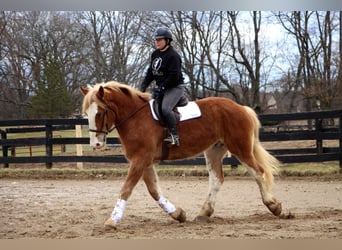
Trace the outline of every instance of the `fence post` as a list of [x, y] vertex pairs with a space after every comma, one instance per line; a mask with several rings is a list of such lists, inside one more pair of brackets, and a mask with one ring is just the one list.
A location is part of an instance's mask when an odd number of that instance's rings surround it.
[[[3, 157], [8, 157], [8, 146], [2, 146], [2, 151]], [[5, 131], [1, 129], [0, 128], [1, 135], [1, 139], [7, 139], [7, 135], [6, 131]], [[8, 163], [4, 163], [4, 168], [9, 168], [9, 164]]]
[[[53, 145], [51, 144], [51, 140], [53, 136], [52, 125], [50, 124], [46, 124], [46, 156], [51, 157], [52, 157], [53, 153]], [[47, 161], [46, 163], [46, 167], [47, 169], [51, 169], [52, 167], [52, 163], [51, 161]]]
[[[322, 123], [323, 119], [318, 118], [316, 119], [315, 120], [315, 129], [317, 134], [322, 132], [323, 131], [322, 128]], [[319, 155], [323, 153], [323, 140], [321, 139], [316, 139], [316, 144], [317, 154]]]
[[[81, 125], [77, 124], [78, 125], [75, 125], [76, 134], [76, 138], [81, 138], [82, 136], [82, 130]], [[76, 144], [76, 152], [77, 156], [83, 156], [83, 149], [82, 144]], [[83, 169], [83, 162], [77, 162], [77, 169]]]

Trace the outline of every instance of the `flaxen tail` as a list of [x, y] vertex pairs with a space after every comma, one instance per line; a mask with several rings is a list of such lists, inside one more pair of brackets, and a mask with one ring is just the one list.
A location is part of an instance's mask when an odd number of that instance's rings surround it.
[[254, 149], [254, 155], [258, 163], [263, 168], [264, 172], [264, 177], [267, 185], [267, 189], [271, 191], [272, 185], [273, 187], [274, 174], [276, 174], [278, 170], [278, 166], [280, 165], [280, 162], [266, 150], [265, 149], [261, 144], [259, 140], [259, 129], [261, 126], [260, 122], [254, 110], [247, 106], [245, 106], [247, 111], [250, 115], [253, 120], [254, 126], [254, 141], [253, 145]]

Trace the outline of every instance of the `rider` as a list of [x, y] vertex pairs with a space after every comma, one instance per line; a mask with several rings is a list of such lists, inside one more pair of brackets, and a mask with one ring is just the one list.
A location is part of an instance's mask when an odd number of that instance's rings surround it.
[[154, 79], [158, 88], [153, 91], [153, 98], [158, 99], [161, 104], [161, 109], [164, 120], [168, 127], [170, 132], [170, 137], [165, 140], [168, 141], [173, 145], [180, 146], [180, 141], [178, 133], [177, 134], [176, 119], [174, 113], [172, 110], [183, 97], [184, 99], [184, 93], [185, 89], [181, 69], [181, 60], [180, 56], [170, 44], [173, 40], [171, 32], [168, 28], [163, 27], [157, 29], [154, 34], [156, 49], [151, 56], [151, 61], [144, 80], [141, 85], [140, 89], [143, 93]]

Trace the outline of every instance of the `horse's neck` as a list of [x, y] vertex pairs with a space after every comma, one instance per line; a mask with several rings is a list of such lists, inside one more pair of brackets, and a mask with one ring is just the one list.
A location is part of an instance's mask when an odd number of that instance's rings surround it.
[[117, 118], [116, 124], [118, 125], [122, 123], [126, 123], [133, 119], [140, 111], [138, 110], [140, 109], [149, 102], [142, 100], [137, 100], [127, 99], [124, 101], [118, 101], [116, 105], [117, 114], [115, 115], [119, 116]]

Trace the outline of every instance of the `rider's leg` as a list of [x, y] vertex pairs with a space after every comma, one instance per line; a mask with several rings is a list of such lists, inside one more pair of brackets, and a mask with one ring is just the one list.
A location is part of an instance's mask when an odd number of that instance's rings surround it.
[[180, 141], [179, 136], [177, 130], [176, 119], [174, 115], [173, 111], [169, 112], [164, 114], [167, 114], [162, 116], [164, 116], [164, 121], [166, 122], [169, 129], [170, 135], [169, 137], [164, 140], [174, 145], [180, 146]]
[[174, 114], [173, 109], [177, 104], [183, 95], [184, 91], [184, 87], [180, 86], [179, 86], [172, 88], [165, 91], [162, 103], [162, 112], [164, 119], [167, 124], [168, 128], [169, 128], [171, 137], [166, 139], [166, 140], [171, 142], [172, 145], [176, 145], [179, 146], [180, 144], [179, 136], [177, 132], [176, 119]]

